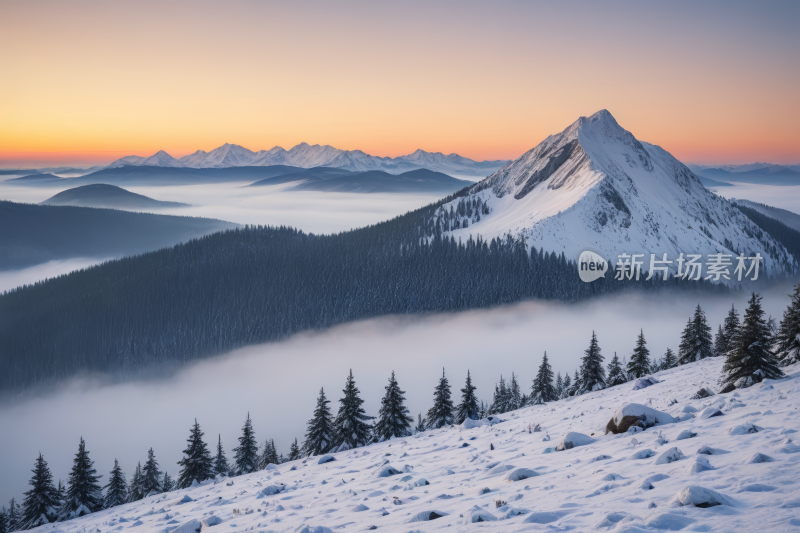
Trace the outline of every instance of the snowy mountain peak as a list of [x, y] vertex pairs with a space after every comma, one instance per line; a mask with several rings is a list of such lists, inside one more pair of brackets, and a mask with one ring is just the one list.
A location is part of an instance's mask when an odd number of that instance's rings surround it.
[[602, 254], [614, 264], [619, 253], [666, 253], [674, 259], [680, 254], [761, 253], [772, 273], [790, 270], [793, 259], [784, 248], [729, 203], [706, 189], [691, 171], [662, 148], [637, 140], [633, 134], [621, 127], [606, 109], [587, 117], [581, 117], [561, 132], [548, 137], [538, 145], [477, 184], [469, 193], [485, 200], [490, 213], [478, 216], [476, 211], [465, 221], [463, 216], [456, 219], [449, 212], [461, 199], [440, 208], [440, 215], [456, 238], [479, 234], [486, 239], [512, 234], [525, 237], [527, 243], [548, 251], [562, 252], [575, 261], [583, 250], [590, 249]]

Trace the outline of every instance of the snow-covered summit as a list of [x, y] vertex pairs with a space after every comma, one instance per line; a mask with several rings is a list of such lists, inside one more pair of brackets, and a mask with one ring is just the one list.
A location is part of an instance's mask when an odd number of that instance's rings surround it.
[[347, 170], [357, 172], [380, 170], [395, 174], [423, 168], [448, 174], [474, 176], [485, 176], [502, 166], [506, 161], [486, 161], [478, 162], [456, 154], [447, 155], [417, 150], [411, 154], [395, 158], [370, 155], [360, 150], [342, 150], [329, 145], [310, 144], [302, 142], [288, 150], [278, 146], [265, 150], [254, 152], [239, 145], [227, 143], [209, 152], [199, 150], [191, 154], [176, 159], [161, 151], [151, 157], [127, 156], [110, 163], [109, 168], [128, 165], [200, 168], [225, 168], [243, 166], [257, 166], [286, 165], [304, 168], [325, 167], [341, 168]]
[[[58, 523], [42, 525], [35, 531], [73, 533], [110, 533], [129, 529], [137, 533], [213, 533], [217, 531], [291, 532], [382, 531], [402, 533], [452, 527], [452, 531], [602, 531], [653, 532], [671, 530], [722, 532], [793, 531], [800, 526], [798, 482], [800, 475], [797, 410], [800, 397], [800, 366], [786, 367], [787, 378], [701, 399], [690, 399], [699, 387], [715, 387], [724, 359], [714, 357], [657, 373], [657, 384], [634, 391], [631, 383], [507, 413], [489, 423], [448, 427], [341, 452], [289, 462], [239, 477], [212, 479], [189, 487]], [[668, 413], [671, 418], [646, 429], [636, 426], [621, 434], [605, 433], [606, 424], [625, 405], [632, 406], [627, 412]], [[700, 414], [711, 407], [721, 414], [707, 419]]]
[[734, 254], [740, 251], [750, 255], [760, 252], [772, 274], [790, 269], [793, 259], [783, 247], [724, 199], [707, 190], [689, 169], [662, 148], [637, 140], [632, 133], [622, 128], [608, 111], [602, 110], [589, 117], [582, 117], [558, 134], [551, 135], [535, 147], [474, 186], [469, 193], [487, 203], [490, 213], [465, 218], [453, 221], [448, 211], [458, 206], [459, 199], [439, 209], [439, 215], [446, 217], [453, 236], [465, 238], [472, 234], [488, 239], [509, 234], [525, 237], [527, 243], [547, 251], [564, 252], [568, 259], [576, 260], [583, 250], [593, 250], [615, 263], [618, 254], [667, 254], [673, 261], [680, 254]]

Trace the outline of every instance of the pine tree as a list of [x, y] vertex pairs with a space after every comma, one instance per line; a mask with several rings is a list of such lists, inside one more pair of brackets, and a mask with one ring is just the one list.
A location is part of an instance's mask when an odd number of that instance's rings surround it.
[[488, 414], [489, 410], [489, 405], [488, 407], [482, 399], [480, 402], [479, 416], [479, 420], [485, 419]]
[[78, 452], [74, 459], [72, 468], [67, 483], [66, 498], [60, 514], [63, 519], [76, 517], [95, 512], [101, 510], [103, 505], [102, 489], [99, 483], [100, 476], [96, 475], [96, 471], [85, 447], [85, 442], [81, 436]]
[[16, 502], [15, 498], [11, 498], [9, 504], [9, 508], [6, 514], [9, 532], [12, 532], [23, 529], [22, 524], [24, 513], [20, 504]]
[[5, 506], [0, 507], [0, 533], [9, 533], [7, 512]]
[[204, 434], [201, 429], [196, 419], [190, 431], [190, 435], [187, 440], [188, 446], [183, 452], [184, 456], [178, 463], [181, 467], [177, 484], [177, 488], [186, 488], [192, 485], [193, 481], [201, 482], [205, 480], [213, 477], [213, 460], [206, 444], [202, 439]]
[[566, 371], [563, 382], [562, 398], [565, 398], [571, 395], [572, 385], [571, 379], [569, 373]]
[[669, 347], [667, 349], [663, 358], [662, 369], [668, 369], [676, 367], [678, 363], [674, 353]]
[[646, 346], [646, 341], [643, 334], [643, 330], [640, 330], [640, 334], [637, 338], [636, 346], [634, 350], [630, 361], [627, 367], [628, 375], [634, 378], [638, 378], [643, 377], [651, 372], [651, 368], [649, 356], [649, 350]]
[[778, 362], [771, 350], [769, 343], [770, 335], [761, 304], [761, 296], [752, 293], [740, 328], [728, 353], [720, 382], [722, 386], [733, 385], [742, 377], [753, 382], [760, 382], [763, 378], [776, 379], [784, 375], [778, 366]]
[[334, 424], [335, 446], [339, 451], [364, 446], [371, 441], [370, 426], [367, 422], [370, 418], [362, 407], [363, 401], [360, 397], [351, 368], [343, 392], [344, 396], [340, 400], [340, 406]]
[[570, 396], [574, 396], [580, 394], [582, 394], [581, 389], [582, 386], [581, 379], [578, 369], [576, 369], [571, 387], [569, 393]]
[[106, 509], [126, 503], [128, 500], [128, 490], [125, 475], [119, 465], [116, 458], [114, 464], [109, 476], [109, 483], [104, 487], [106, 491], [103, 503], [103, 508]]
[[616, 351], [608, 366], [607, 386], [611, 387], [623, 384], [628, 381], [626, 374], [623, 370], [617, 355]]
[[562, 377], [558, 371], [555, 383], [555, 392], [556, 396], [555, 399], [557, 400], [562, 398], [564, 389]]
[[488, 414], [500, 414], [508, 411], [509, 398], [508, 389], [502, 374], [501, 376], [499, 385], [496, 384], [495, 390], [492, 403], [489, 407]]
[[393, 437], [404, 437], [411, 434], [411, 424], [415, 421], [409, 415], [409, 411], [404, 404], [405, 400], [405, 391], [400, 390], [399, 386], [396, 380], [394, 371], [393, 370], [389, 382], [385, 388], [386, 392], [381, 402], [378, 421], [375, 427], [375, 436], [379, 441], [388, 440]]
[[[242, 429], [242, 435], [238, 438], [239, 446], [234, 449], [234, 475], [241, 475], [255, 472], [258, 468], [259, 459], [258, 454], [258, 445], [255, 436], [251, 420], [248, 412], [247, 417]], [[218, 446], [218, 457], [221, 449], [221, 437]]]
[[[221, 434], [218, 434], [218, 443], [216, 455], [214, 459], [213, 471], [215, 475], [222, 475], [226, 476], [230, 475], [230, 471], [227, 458], [225, 454], [224, 449], [221, 443]], [[249, 412], [248, 414], [248, 420], [249, 418]]]
[[800, 362], [800, 284], [795, 286], [788, 308], [784, 312], [776, 337], [775, 342], [776, 355], [781, 366], [785, 366], [796, 362]]
[[153, 449], [151, 447], [148, 452], [148, 458], [142, 470], [142, 478], [143, 492], [145, 496], [162, 492], [161, 483], [161, 479], [162, 472], [159, 470]]
[[718, 325], [718, 330], [714, 338], [714, 356], [717, 357], [724, 356], [727, 352], [727, 340], [723, 330], [722, 325]]
[[133, 502], [138, 501], [144, 498], [142, 474], [141, 469], [141, 463], [138, 463], [130, 482], [128, 489], [128, 502]]
[[508, 403], [506, 407], [508, 411], [513, 411], [518, 409], [522, 407], [522, 398], [520, 388], [515, 376], [515, 372], [512, 372], [512, 377], [508, 389]]
[[175, 484], [173, 480], [169, 474], [165, 470], [162, 485], [162, 489], [164, 493], [170, 492], [175, 489]]
[[443, 368], [443, 373], [434, 391], [434, 400], [433, 405], [429, 410], [427, 416], [428, 429], [434, 429], [454, 424], [454, 418], [453, 411], [454, 411], [449, 383], [446, 377]]
[[289, 461], [299, 460], [302, 456], [300, 448], [298, 444], [297, 438], [296, 437], [290, 447], [290, 450], [288, 460]]
[[553, 385], [553, 378], [552, 369], [549, 363], [547, 355], [545, 350], [543, 358], [532, 386], [531, 401], [535, 404], [542, 404], [551, 401], [555, 401], [557, 398], [555, 389]]
[[305, 453], [310, 456], [323, 454], [329, 451], [333, 444], [333, 435], [334, 429], [332, 417], [329, 406], [330, 401], [326, 399], [323, 388], [321, 388], [312, 419], [308, 421], [303, 448]]
[[262, 454], [259, 461], [258, 465], [258, 469], [264, 469], [267, 465], [271, 464], [275, 465], [279, 464], [279, 459], [275, 445], [274, 440], [270, 439], [266, 439], [264, 443]]
[[685, 364], [707, 358], [713, 356], [713, 346], [712, 342], [711, 329], [707, 322], [705, 315], [698, 303], [692, 318], [690, 318], [682, 335], [679, 347], [679, 364]]
[[725, 356], [732, 347], [735, 336], [739, 329], [739, 316], [737, 311], [733, 305], [732, 306], [723, 323], [723, 332], [725, 340], [725, 353], [721, 354], [717, 356]]
[[46, 461], [40, 453], [35, 463], [32, 477], [29, 482], [32, 488], [25, 493], [25, 498], [23, 503], [22, 516], [16, 516], [13, 498], [11, 503], [13, 514], [12, 518], [16, 529], [28, 529], [57, 520], [58, 505], [56, 489], [53, 485], [51, 472]]
[[576, 389], [576, 394], [581, 394], [605, 388], [605, 370], [602, 364], [604, 359], [601, 352], [595, 333], [593, 332], [589, 347], [585, 351], [585, 356], [583, 357], [580, 372], [580, 385]]
[[468, 371], [465, 386], [461, 391], [462, 394], [461, 403], [457, 406], [454, 423], [461, 424], [468, 418], [473, 420], [477, 420], [479, 416], [479, 409], [477, 397], [475, 396], [476, 387], [472, 384], [470, 372]]
[[422, 412], [418, 413], [418, 417], [416, 425], [414, 429], [414, 433], [417, 434], [425, 431], [426, 429], [427, 423], [426, 419], [422, 417], [421, 413]]

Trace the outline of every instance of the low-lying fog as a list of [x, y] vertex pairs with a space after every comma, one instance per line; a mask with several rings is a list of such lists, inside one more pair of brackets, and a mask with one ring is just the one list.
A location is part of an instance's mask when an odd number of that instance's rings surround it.
[[[438, 200], [446, 194], [395, 194], [383, 193], [369, 194], [312, 192], [308, 191], [286, 192], [287, 186], [243, 187], [249, 183], [225, 183], [183, 186], [147, 187], [125, 186], [126, 190], [162, 201], [171, 201], [191, 204], [191, 207], [151, 210], [147, 211], [152, 213], [213, 218], [243, 224], [284, 225], [319, 234], [343, 231], [383, 221]], [[60, 192], [62, 188], [41, 188], [23, 187], [0, 184], [0, 198], [18, 202], [39, 203]]]
[[727, 199], [737, 198], [738, 199], [744, 199], [788, 210], [800, 214], [800, 186], [781, 186], [746, 184], [734, 184], [730, 187], [721, 187], [714, 189], [717, 194]]
[[23, 285], [30, 284], [46, 279], [52, 278], [101, 263], [108, 259], [88, 258], [74, 258], [63, 260], [55, 260], [25, 268], [24, 269], [0, 271], [0, 293], [4, 292]]
[[[444, 366], [456, 404], [468, 369], [472, 374], [480, 399], [491, 401], [495, 383], [515, 371], [522, 387], [528, 392], [545, 349], [556, 372], [573, 374], [594, 329], [607, 363], [616, 351], [621, 358], [630, 355], [641, 327], [652, 355], [660, 357], [668, 346], [677, 351], [680, 334], [697, 302], [697, 298], [673, 297], [616, 296], [576, 305], [547, 302], [527, 302], [502, 308], [432, 316], [387, 317], [344, 325], [323, 332], [300, 334], [284, 342], [250, 347], [187, 367], [172, 377], [120, 384], [76, 381], [14, 404], [0, 405], [0, 448], [0, 502], [23, 495], [38, 451], [48, 460], [56, 480], [66, 479], [81, 435], [105, 482], [116, 457], [129, 477], [152, 446], [161, 465], [175, 478], [190, 426], [196, 416], [212, 449], [220, 433], [229, 460], [248, 411], [251, 415], [260, 445], [266, 437], [274, 439], [279, 451], [286, 454], [295, 436], [302, 442], [307, 421], [311, 416], [320, 387], [324, 387], [335, 413], [348, 370], [352, 368], [368, 414], [377, 415], [387, 377], [394, 370], [414, 416], [429, 409], [434, 388]], [[733, 302], [741, 312], [745, 306], [746, 295], [703, 299], [702, 303], [714, 332]], [[769, 291], [763, 302], [767, 312], [779, 318], [788, 302], [789, 286]]]

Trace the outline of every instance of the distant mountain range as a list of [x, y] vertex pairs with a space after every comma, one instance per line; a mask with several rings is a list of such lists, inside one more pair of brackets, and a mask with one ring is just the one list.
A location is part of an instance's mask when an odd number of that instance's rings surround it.
[[184, 203], [155, 200], [146, 196], [133, 193], [117, 186], [105, 184], [91, 184], [65, 190], [40, 203], [44, 205], [64, 205], [132, 210], [154, 209], [184, 207], [190, 206]]
[[423, 192], [444, 193], [453, 192], [475, 183], [467, 180], [460, 180], [439, 172], [422, 169], [410, 171], [395, 175], [382, 171], [351, 172], [340, 169], [317, 167], [261, 180], [249, 186], [253, 187], [293, 183], [297, 184], [287, 190], [298, 191], [345, 192], [358, 193], [418, 193]]
[[237, 228], [237, 224], [212, 219], [128, 212], [112, 209], [100, 209], [84, 207], [39, 205], [0, 201], [0, 262], [0, 270], [23, 268], [52, 260], [85, 257], [101, 258], [134, 255], [170, 246], [222, 230]]
[[341, 150], [328, 145], [312, 145], [301, 143], [288, 150], [278, 147], [255, 152], [238, 145], [227, 143], [209, 152], [201, 150], [176, 159], [163, 150], [148, 157], [126, 156], [111, 163], [108, 168], [127, 166], [147, 166], [181, 168], [225, 168], [251, 166], [264, 166], [285, 165], [303, 168], [324, 167], [339, 168], [355, 172], [379, 170], [394, 174], [423, 168], [452, 175], [480, 177], [487, 176], [508, 162], [504, 160], [477, 161], [455, 154], [446, 155], [438, 152], [429, 152], [418, 150], [410, 154], [394, 158], [373, 156], [359, 150]]
[[707, 178], [718, 182], [729, 183], [750, 183], [768, 185], [800, 185], [800, 165], [786, 166], [756, 163], [748, 165], [715, 167], [691, 165], [689, 167], [693, 172], [702, 178]]

